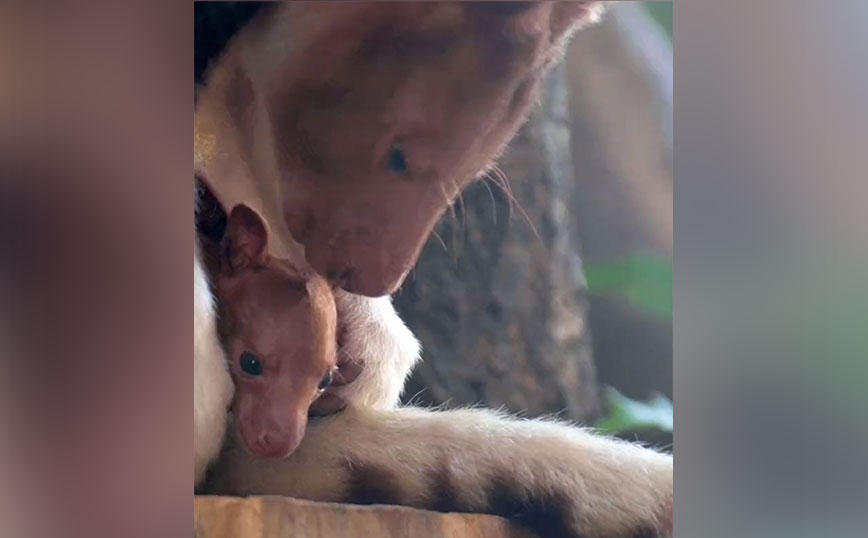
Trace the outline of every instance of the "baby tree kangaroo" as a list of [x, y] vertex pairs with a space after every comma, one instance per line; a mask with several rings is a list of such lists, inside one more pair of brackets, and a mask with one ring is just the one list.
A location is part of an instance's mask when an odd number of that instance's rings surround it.
[[[671, 457], [553, 421], [519, 420], [486, 410], [435, 411], [397, 406], [400, 385], [418, 357], [419, 346], [385, 299], [371, 299], [333, 291], [302, 263], [268, 255], [268, 226], [254, 210], [239, 204], [231, 211], [217, 256], [210, 263], [220, 307], [220, 327], [235, 386], [235, 431], [205, 490], [211, 494], [279, 494], [322, 501], [397, 504], [441, 511], [478, 512], [504, 516], [531, 528], [544, 537], [615, 536], [667, 536], [671, 535], [672, 469]], [[343, 412], [308, 422], [308, 412], [323, 416], [345, 407]], [[338, 325], [342, 333], [343, 354], [335, 348]], [[343, 318], [336, 324], [335, 311]]]
[[[241, 204], [231, 210], [214, 275], [221, 316], [220, 325], [235, 387], [235, 431], [205, 490], [212, 494], [279, 494], [315, 500], [361, 504], [399, 504], [434, 510], [489, 513], [510, 518], [548, 538], [598, 536], [667, 536], [671, 535], [672, 457], [596, 435], [563, 423], [541, 420], [519, 420], [486, 410], [435, 411], [397, 406], [397, 393], [388, 379], [404, 379], [418, 356], [418, 347], [406, 328], [386, 325], [387, 332], [367, 334], [368, 347], [353, 347], [354, 359], [344, 378], [338, 370], [334, 295], [326, 282], [302, 266], [267, 254], [267, 226], [255, 211]], [[351, 295], [341, 295], [341, 310], [349, 317], [347, 331], [355, 335], [373, 310], [353, 309]], [[347, 404], [343, 412], [312, 421], [308, 428], [308, 413], [328, 415]], [[409, 360], [393, 352], [404, 349]], [[382, 352], [389, 361], [373, 356]]]
[[[437, 411], [397, 406], [397, 396], [389, 402], [383, 394], [384, 381], [394, 376], [395, 364], [375, 359], [365, 365], [366, 377], [361, 376], [347, 386], [357, 388], [344, 411], [310, 422], [303, 441], [289, 457], [279, 460], [257, 458], [245, 449], [242, 435], [232, 436], [214, 468], [206, 493], [237, 495], [276, 494], [321, 501], [361, 504], [398, 504], [439, 511], [477, 512], [504, 516], [533, 529], [545, 538], [672, 536], [672, 457], [634, 445], [602, 437], [572, 426], [552, 420], [519, 420], [486, 409]], [[378, 408], [359, 403], [362, 398], [381, 402]], [[414, 361], [399, 360], [398, 370], [406, 364], [402, 379]], [[393, 338], [406, 338], [402, 331], [394, 331]]]
[[278, 258], [268, 254], [266, 224], [256, 212], [245, 205], [239, 204], [230, 213], [214, 271], [214, 286], [219, 305], [219, 329], [228, 358], [230, 373], [235, 385], [234, 408], [238, 433], [248, 451], [259, 457], [280, 458], [288, 456], [298, 445], [303, 437], [311, 404], [315, 415], [339, 410], [344, 404], [334, 389], [353, 380], [361, 371], [358, 364], [345, 360], [338, 365], [336, 343], [336, 309], [332, 290], [323, 278], [306, 268], [304, 261]]

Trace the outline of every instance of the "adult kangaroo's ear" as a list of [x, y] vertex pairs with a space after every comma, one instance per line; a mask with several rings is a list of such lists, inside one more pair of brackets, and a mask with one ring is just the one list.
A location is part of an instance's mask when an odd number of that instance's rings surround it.
[[605, 8], [606, 3], [602, 1], [564, 1], [552, 2], [552, 12], [550, 18], [550, 30], [551, 42], [557, 46], [562, 46], [567, 38], [571, 36], [574, 31], [587, 25], [598, 22]]
[[467, 12], [475, 19], [478, 26], [497, 45], [498, 55], [512, 55], [511, 64], [527, 62], [545, 70], [560, 59], [570, 38], [576, 30], [598, 21], [602, 15], [606, 2], [594, 0], [573, 0], [569, 1], [503, 2], [469, 2], [465, 4]]
[[267, 253], [267, 227], [261, 216], [254, 209], [242, 204], [234, 206], [228, 218], [223, 250], [224, 261], [228, 263], [233, 272], [251, 266], [264, 265]]
[[596, 22], [604, 10], [605, 2], [598, 0], [568, 0], [566, 1], [507, 1], [473, 2], [467, 4], [466, 8], [472, 13], [489, 21], [497, 19], [505, 21], [521, 18], [531, 20], [535, 23], [530, 25], [538, 28], [547, 19], [552, 43], [555, 43], [571, 31], [586, 24]]

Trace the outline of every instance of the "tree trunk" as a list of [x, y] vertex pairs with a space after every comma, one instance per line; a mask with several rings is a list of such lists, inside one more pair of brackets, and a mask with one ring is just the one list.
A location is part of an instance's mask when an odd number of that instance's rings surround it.
[[534, 415], [557, 413], [572, 419], [587, 419], [596, 413], [596, 385], [584, 317], [583, 281], [570, 212], [576, 193], [571, 159], [566, 84], [563, 68], [556, 68], [544, 89], [543, 102], [498, 162], [514, 194], [515, 202], [494, 181], [478, 182], [465, 192], [452, 214], [447, 214], [427, 244], [415, 269], [395, 299], [397, 309], [422, 342], [425, 361], [417, 368], [404, 397], [423, 404], [481, 404]]

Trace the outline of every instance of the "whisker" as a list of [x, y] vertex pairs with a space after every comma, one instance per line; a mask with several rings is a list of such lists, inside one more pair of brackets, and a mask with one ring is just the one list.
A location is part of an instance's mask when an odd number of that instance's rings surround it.
[[523, 208], [520, 203], [516, 202], [516, 206], [521, 214], [524, 218], [537, 240], [543, 241], [538, 231], [532, 221], [532, 220]]
[[454, 205], [451, 199], [447, 194], [442, 184], [440, 184], [440, 188], [447, 202], [452, 222], [451, 223], [452, 236], [453, 254], [453, 262], [457, 268], [457, 250], [456, 246], [457, 242], [457, 219]]
[[498, 184], [510, 200], [510, 219], [512, 215], [511, 211], [513, 202], [524, 218], [533, 233], [538, 240], [542, 240], [540, 235], [529, 216], [515, 197], [510, 187], [508, 179], [503, 171], [496, 165], [492, 169], [503, 182]]
[[461, 218], [461, 226], [459, 231], [461, 239], [461, 243], [458, 248], [463, 251], [464, 244], [464, 240], [466, 236], [466, 208], [464, 204], [463, 197], [461, 190], [456, 182], [452, 179], [452, 183], [456, 190], [459, 207]]
[[492, 190], [489, 184], [490, 179], [487, 175], [482, 178], [482, 184], [484, 185], [488, 192], [491, 203], [492, 212], [493, 218], [493, 223], [497, 226], [497, 207], [494, 195]]
[[453, 219], [453, 223], [457, 221], [454, 207], [452, 199], [448, 195], [445, 190], [442, 184], [439, 186], [444, 198], [444, 199], [449, 209], [451, 217]]
[[508, 201], [508, 220], [512, 219], [513, 204], [515, 201], [513, 194], [512, 196], [511, 188], [508, 182], [508, 179], [503, 171], [495, 164], [492, 168], [491, 171], [495, 185], [497, 185], [506, 196]]
[[[448, 250], [447, 246], [440, 235], [438, 234], [436, 230], [432, 230], [432, 234], [439, 242], [445, 251], [448, 252]], [[414, 267], [413, 271], [414, 269], [415, 271], [415, 265]]]
[[452, 183], [455, 188], [460, 210], [462, 217], [462, 227], [465, 225], [466, 210], [463, 199], [463, 195], [460, 188], [454, 180], [452, 180]]
[[427, 387], [423, 387], [423, 388], [413, 395], [407, 400], [407, 405], [410, 406], [416, 406], [416, 402], [417, 400], [421, 395], [423, 393], [427, 390]]

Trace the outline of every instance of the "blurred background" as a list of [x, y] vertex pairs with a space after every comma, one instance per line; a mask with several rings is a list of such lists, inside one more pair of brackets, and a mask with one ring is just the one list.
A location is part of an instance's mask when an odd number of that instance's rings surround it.
[[550, 75], [540, 106], [485, 181], [473, 184], [437, 227], [415, 269], [395, 299], [396, 308], [422, 342], [424, 362], [417, 368], [403, 398], [419, 404], [486, 405], [533, 417], [552, 414], [628, 438], [672, 448], [672, 257], [673, 253], [672, 2], [614, 2], [601, 25], [577, 33], [562, 64]]

